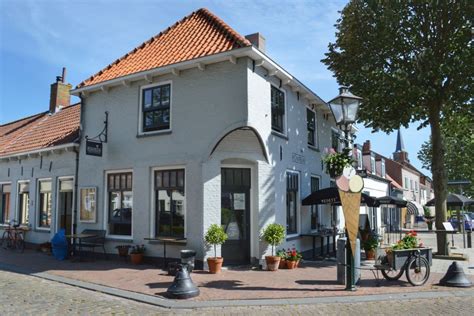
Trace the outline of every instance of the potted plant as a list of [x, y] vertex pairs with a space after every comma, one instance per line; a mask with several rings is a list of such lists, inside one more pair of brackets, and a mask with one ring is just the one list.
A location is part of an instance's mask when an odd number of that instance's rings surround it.
[[287, 254], [285, 249], [281, 249], [276, 252], [276, 256], [280, 257], [279, 268], [280, 269], [285, 269], [286, 267], [286, 258]]
[[141, 264], [143, 261], [143, 257], [146, 249], [144, 245], [137, 245], [131, 247], [130, 255], [131, 259], [131, 262], [136, 265]]
[[277, 271], [279, 266], [280, 261], [280, 257], [274, 255], [274, 250], [275, 246], [280, 245], [285, 237], [285, 228], [279, 224], [274, 223], [269, 225], [262, 231], [262, 238], [264, 241], [272, 246], [272, 256], [265, 256], [267, 268], [270, 271]]
[[217, 245], [223, 244], [228, 238], [228, 237], [224, 230], [221, 226], [216, 224], [212, 224], [205, 235], [205, 240], [208, 245], [214, 246], [214, 257], [207, 258], [207, 262], [209, 267], [209, 272], [212, 274], [220, 273], [222, 267], [223, 261], [223, 257], [217, 257]]
[[375, 260], [376, 249], [377, 249], [379, 243], [378, 240], [377, 236], [373, 234], [369, 234], [368, 238], [362, 242], [362, 247], [364, 248], [367, 260]]
[[427, 225], [429, 231], [432, 231], [433, 227], [434, 218], [436, 217], [432, 216], [431, 211], [428, 207], [425, 206], [424, 209], [424, 218]]
[[299, 262], [302, 257], [302, 255], [294, 248], [292, 249], [287, 251], [286, 262], [287, 268], [290, 269], [295, 269], [298, 265]]
[[326, 172], [333, 178], [334, 178], [342, 174], [345, 167], [352, 164], [354, 160], [352, 158], [349, 154], [350, 154], [351, 149], [345, 148], [347, 149], [343, 149], [341, 153], [336, 152], [333, 150], [322, 159], [325, 165]]
[[120, 257], [127, 257], [129, 252], [129, 249], [132, 247], [129, 245], [117, 245], [116, 248]]

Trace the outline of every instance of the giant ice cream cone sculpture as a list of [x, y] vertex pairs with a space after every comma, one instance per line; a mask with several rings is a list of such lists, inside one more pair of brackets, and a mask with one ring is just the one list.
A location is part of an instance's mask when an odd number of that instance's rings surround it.
[[344, 169], [343, 174], [336, 179], [336, 184], [337, 184], [344, 215], [347, 232], [352, 251], [352, 255], [355, 256], [356, 242], [359, 226], [359, 218], [361, 198], [361, 192], [364, 186], [363, 180], [360, 176], [355, 174], [355, 169], [349, 166]]

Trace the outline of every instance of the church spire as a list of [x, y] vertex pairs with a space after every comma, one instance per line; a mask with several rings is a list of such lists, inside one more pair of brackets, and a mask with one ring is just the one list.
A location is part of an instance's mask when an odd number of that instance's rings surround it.
[[396, 148], [395, 152], [405, 152], [405, 148], [403, 140], [400, 129], [399, 128], [397, 135], [397, 139]]

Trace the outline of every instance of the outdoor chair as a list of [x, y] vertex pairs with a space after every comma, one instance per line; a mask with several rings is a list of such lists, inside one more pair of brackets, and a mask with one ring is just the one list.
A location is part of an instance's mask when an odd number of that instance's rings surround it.
[[82, 231], [82, 234], [93, 234], [97, 236], [93, 237], [89, 237], [83, 238], [81, 244], [81, 248], [91, 248], [93, 255], [95, 252], [95, 248], [102, 248], [105, 259], [107, 259], [107, 254], [105, 248], [105, 241], [106, 231], [104, 230], [100, 230], [86, 229]]

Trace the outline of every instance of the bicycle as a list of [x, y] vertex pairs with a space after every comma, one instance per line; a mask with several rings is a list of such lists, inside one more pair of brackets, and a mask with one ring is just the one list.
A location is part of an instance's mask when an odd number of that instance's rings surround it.
[[20, 224], [14, 224], [16, 223], [15, 219], [8, 224], [8, 227], [6, 227], [1, 240], [1, 246], [5, 249], [20, 250], [18, 251], [23, 252], [25, 248], [24, 229], [20, 228]]

